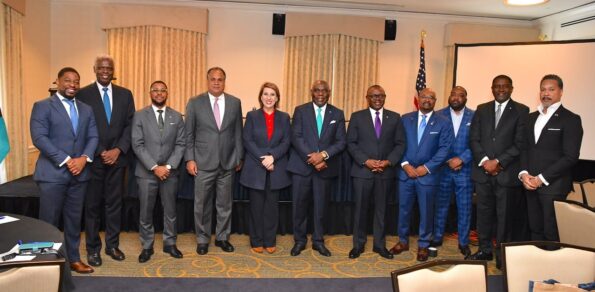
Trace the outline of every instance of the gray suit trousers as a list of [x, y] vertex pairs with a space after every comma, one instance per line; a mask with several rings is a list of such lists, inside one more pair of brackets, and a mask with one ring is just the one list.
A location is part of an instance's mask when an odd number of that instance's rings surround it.
[[195, 227], [198, 244], [209, 244], [212, 232], [212, 223], [213, 199], [215, 199], [215, 206], [217, 214], [216, 233], [216, 240], [229, 240], [231, 228], [232, 194], [233, 175], [234, 169], [229, 170], [225, 170], [219, 166], [216, 170], [206, 171], [199, 168], [197, 176], [195, 177], [194, 202], [194, 207]]
[[139, 231], [140, 239], [143, 249], [153, 249], [154, 237], [153, 212], [156, 199], [159, 193], [164, 212], [163, 246], [168, 246], [176, 244], [177, 233], [176, 224], [176, 195], [178, 180], [177, 176], [172, 176], [164, 181], [160, 181], [156, 178], [146, 178], [136, 177], [139, 189], [140, 213], [140, 218]]

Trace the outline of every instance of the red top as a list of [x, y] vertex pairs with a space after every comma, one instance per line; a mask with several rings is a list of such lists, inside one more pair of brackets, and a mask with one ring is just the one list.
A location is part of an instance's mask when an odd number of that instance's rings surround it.
[[269, 141], [271, 140], [273, 134], [274, 128], [274, 117], [275, 111], [274, 111], [270, 114], [267, 113], [263, 110], [267, 132], [267, 136]]

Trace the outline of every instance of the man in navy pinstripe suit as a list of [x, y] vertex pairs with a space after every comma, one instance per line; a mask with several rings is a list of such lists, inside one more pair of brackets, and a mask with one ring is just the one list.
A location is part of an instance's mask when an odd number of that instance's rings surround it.
[[465, 256], [469, 256], [471, 252], [469, 248], [469, 235], [471, 215], [473, 186], [471, 180], [471, 167], [472, 156], [469, 144], [469, 132], [474, 111], [466, 107], [467, 97], [467, 92], [465, 88], [461, 86], [455, 86], [452, 90], [448, 100], [449, 106], [437, 112], [450, 120], [453, 126], [454, 134], [451, 151], [444, 166], [438, 194], [436, 194], [433, 239], [429, 246], [438, 247], [442, 245], [443, 237], [452, 193], [454, 192], [456, 201], [457, 211], [457, 226], [459, 246], [460, 252]]

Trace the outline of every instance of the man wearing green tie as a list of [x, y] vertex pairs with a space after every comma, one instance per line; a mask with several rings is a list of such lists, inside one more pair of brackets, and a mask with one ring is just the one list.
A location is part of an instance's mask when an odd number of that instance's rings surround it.
[[323, 236], [323, 222], [326, 206], [330, 198], [331, 184], [334, 178], [338, 176], [340, 169], [340, 155], [346, 145], [344, 112], [328, 103], [331, 92], [328, 83], [322, 80], [316, 80], [311, 87], [312, 101], [296, 107], [293, 117], [292, 130], [292, 148], [287, 170], [292, 173], [293, 219], [294, 246], [291, 251], [291, 256], [297, 256], [305, 249], [307, 241], [307, 221], [309, 202], [312, 201], [313, 209], [313, 221], [312, 248], [324, 256], [331, 256], [331, 252], [325, 247]]

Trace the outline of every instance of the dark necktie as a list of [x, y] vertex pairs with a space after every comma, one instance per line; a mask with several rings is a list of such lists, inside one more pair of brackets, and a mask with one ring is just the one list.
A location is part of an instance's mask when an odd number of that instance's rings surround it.
[[380, 113], [381, 112], [377, 111], [375, 113], [375, 125], [374, 125], [376, 136], [379, 140], [381, 134], [381, 130], [382, 126], [380, 117]]
[[158, 114], [158, 125], [161, 132], [164, 128], [163, 111], [163, 110], [159, 109], [161, 110], [157, 110]]

